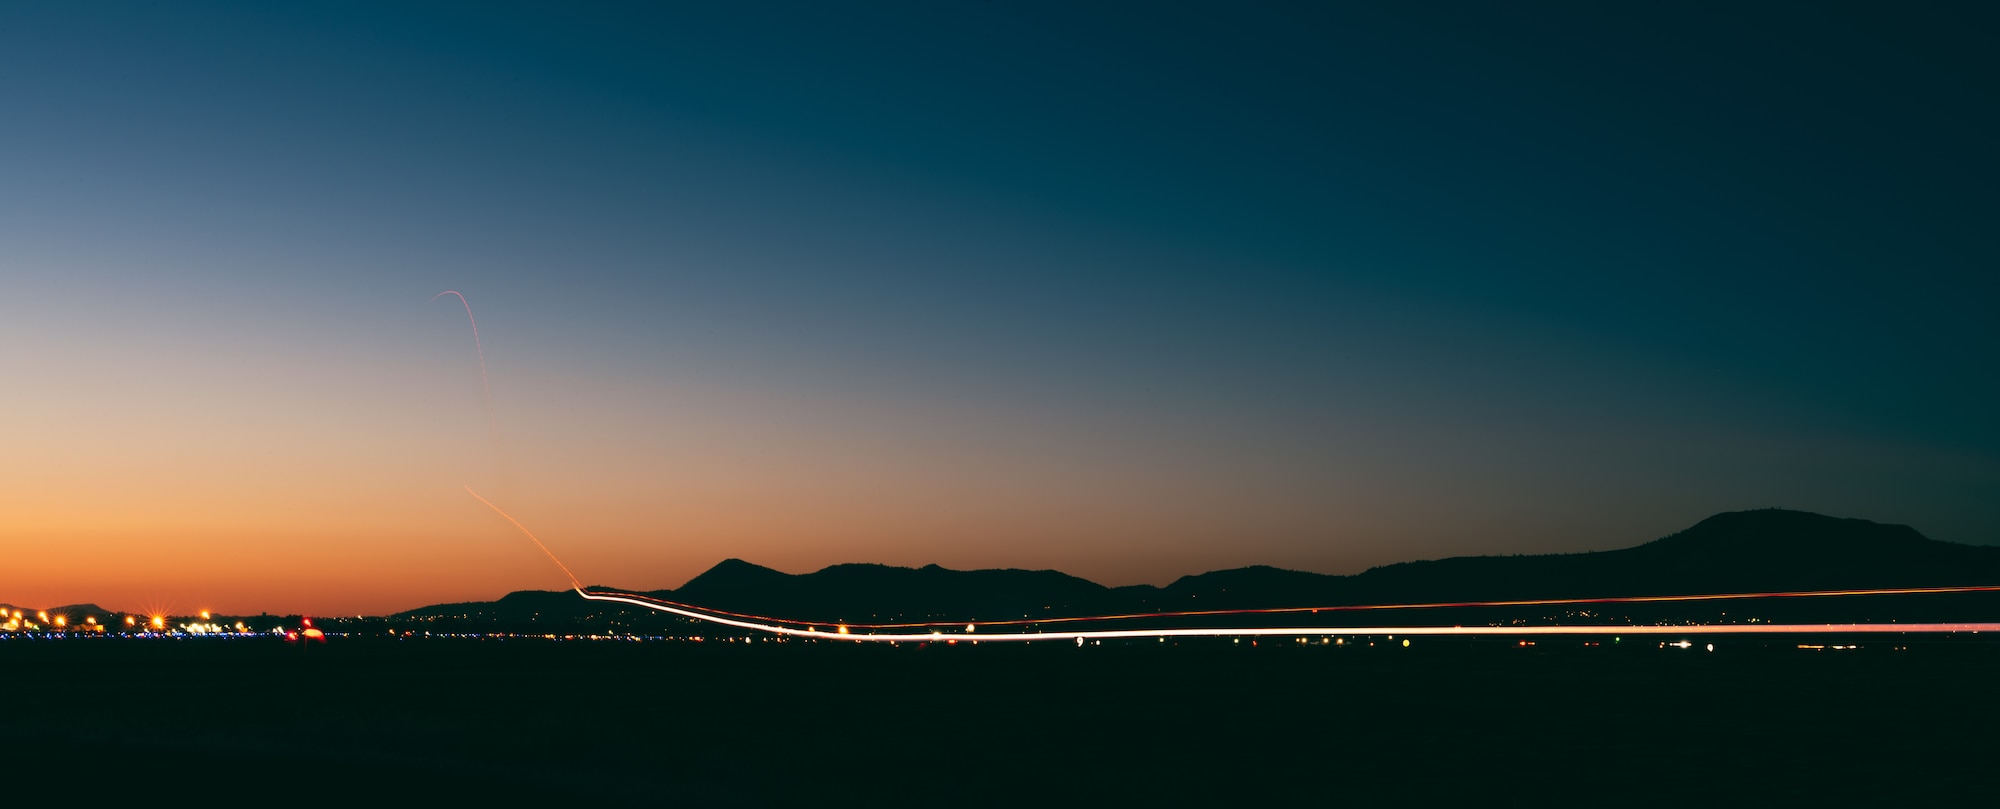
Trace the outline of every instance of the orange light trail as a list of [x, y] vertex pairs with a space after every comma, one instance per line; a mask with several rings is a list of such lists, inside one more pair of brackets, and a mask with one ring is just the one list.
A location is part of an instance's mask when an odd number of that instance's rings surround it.
[[571, 572], [548, 548], [545, 544], [521, 523], [499, 507], [478, 494], [468, 484], [464, 489], [472, 496], [510, 522], [533, 542], [565, 575], [579, 593], [583, 592], [581, 583]]

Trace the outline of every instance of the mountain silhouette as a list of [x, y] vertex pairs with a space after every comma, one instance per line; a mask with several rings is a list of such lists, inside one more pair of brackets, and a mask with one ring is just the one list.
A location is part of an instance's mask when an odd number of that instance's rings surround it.
[[889, 620], [983, 620], [1091, 613], [1123, 603], [1108, 587], [1052, 570], [951, 570], [935, 565], [913, 569], [874, 564], [838, 564], [810, 574], [793, 575], [730, 558], [678, 589], [653, 593], [665, 598], [719, 609], [833, 622]]
[[792, 575], [730, 559], [676, 591], [658, 591], [660, 597], [722, 609], [811, 620], [986, 620], [1157, 610], [1224, 609], [1889, 588], [2000, 584], [2000, 548], [1931, 541], [1910, 527], [1777, 509], [1718, 514], [1674, 535], [1622, 550], [1570, 554], [1462, 557], [1392, 564], [1347, 577], [1256, 566], [1186, 576], [1162, 588], [1146, 586], [1110, 588], [1054, 571], [913, 569], [871, 565], [838, 565], [810, 574]]
[[52, 615], [79, 616], [106, 616], [116, 614], [115, 611], [108, 610], [93, 603], [82, 603], [49, 608], [45, 610]]
[[[1626, 549], [1570, 554], [1460, 557], [1386, 565], [1345, 577], [1257, 565], [1185, 576], [1163, 587], [1143, 585], [1112, 588], [1053, 570], [909, 568], [872, 564], [839, 564], [806, 574], [790, 574], [731, 557], [676, 589], [651, 591], [648, 595], [719, 610], [826, 623], [991, 621], [1161, 611], [1429, 603], [1799, 591], [2000, 585], [2000, 547], [1962, 545], [1928, 539], [1910, 527], [1778, 509], [1720, 513], [1675, 534]], [[569, 592], [515, 592], [497, 602], [432, 606], [402, 614], [512, 623], [587, 621], [618, 613], [622, 608], [577, 599]]]
[[1502, 557], [1465, 557], [1388, 565], [1354, 576], [1355, 597], [1365, 601], [1384, 598], [1415, 601], [1499, 600], [1957, 586], [2000, 583], [2000, 548], [1931, 541], [1910, 527], [1778, 509], [1721, 513], [1678, 533], [1628, 549], [1578, 554]]

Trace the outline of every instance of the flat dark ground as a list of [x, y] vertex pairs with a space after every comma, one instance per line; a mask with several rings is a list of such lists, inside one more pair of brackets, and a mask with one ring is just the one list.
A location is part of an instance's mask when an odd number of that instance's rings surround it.
[[274, 640], [22, 640], [0, 640], [0, 671], [10, 692], [0, 725], [8, 795], [47, 790], [78, 799], [208, 796], [223, 804], [479, 801], [509, 805], [589, 799], [603, 806], [1079, 804], [1332, 805], [1982, 805], [1995, 796], [2000, 708], [2000, 644], [1976, 638], [1928, 641], [1868, 637], [1860, 651], [1801, 651], [1768, 639], [1718, 642], [1718, 651], [1658, 649], [1655, 640], [1589, 649], [1570, 639], [1525, 649], [1500, 643], [1419, 639], [1414, 647], [1320, 647], [1224, 641], [1075, 648], [1067, 645], [883, 647], [841, 645], [345, 639], [303, 650]]

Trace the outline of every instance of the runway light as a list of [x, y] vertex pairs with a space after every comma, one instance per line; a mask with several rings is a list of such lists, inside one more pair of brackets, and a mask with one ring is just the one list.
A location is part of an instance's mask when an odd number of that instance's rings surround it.
[[1402, 646], [1406, 648], [1410, 646], [1411, 644], [1410, 640], [1404, 639], [1402, 642]]

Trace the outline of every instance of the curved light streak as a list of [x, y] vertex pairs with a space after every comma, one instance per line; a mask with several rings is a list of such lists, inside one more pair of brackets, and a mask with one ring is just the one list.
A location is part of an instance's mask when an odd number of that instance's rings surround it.
[[432, 297], [431, 303], [446, 295], [453, 295], [459, 297], [470, 321], [479, 363], [485, 407], [489, 422], [489, 428], [497, 439], [497, 420], [493, 410], [490, 383], [483, 355], [483, 348], [474, 316], [464, 295], [456, 290], [445, 290]]
[[851, 629], [902, 629], [968, 626], [984, 627], [1045, 625], [1071, 623], [1100, 623], [1124, 620], [1356, 611], [1412, 610], [1422, 609], [1604, 604], [1778, 598], [2000, 592], [2000, 586], [1958, 586], [1953, 587], [1771, 592], [1719, 594], [1493, 601], [1435, 602], [1421, 603], [1184, 611], [991, 620], [966, 620], [884, 623], [808, 621], [718, 609], [646, 595], [623, 593], [619, 594], [702, 614], [770, 624], [808, 626], [818, 625], [843, 626]]
[[[1612, 604], [1722, 600], [1986, 592], [2000, 592], [2000, 586], [1958, 586], [1950, 587], [1803, 591], [1652, 596], [1448, 602], [1273, 608], [1255, 608], [1160, 612], [972, 621], [977, 626], [1007, 626], [1131, 620], [1135, 619], [1362, 611]], [[881, 629], [958, 626], [969, 621], [929, 621], [893, 623], [843, 623], [850, 628]], [[787, 623], [812, 623], [758, 615], [738, 613], [658, 599], [665, 603], [739, 618]]]
[[589, 592], [579, 587], [575, 591], [586, 600], [620, 603], [735, 628], [789, 636], [860, 642], [894, 643], [968, 640], [972, 642], [1016, 642], [1185, 637], [1220, 637], [1374, 635], [1447, 636], [1618, 635], [1819, 634], [2000, 632], [2000, 623], [1834, 624], [1771, 624], [1684, 626], [1578, 626], [1572, 625], [1504, 627], [1482, 626], [1269, 627], [1259, 628], [1192, 628], [1091, 630], [1044, 633], [1029, 632], [952, 634], [936, 631], [925, 633], [859, 633], [796, 628], [707, 614], [634, 594]]
[[728, 613], [631, 593], [587, 591], [553, 552], [522, 523], [466, 485], [464, 490], [522, 531], [566, 576], [577, 594], [586, 600], [619, 603], [730, 627], [787, 636], [881, 643], [946, 641], [997, 642], [1070, 641], [1181, 637], [1215, 637], [1399, 635], [1426, 636], [1813, 634], [2000, 632], [2000, 623], [1749, 624], [1684, 626], [1646, 625], [1440, 626], [1185, 628], [1089, 630], [1082, 631], [973, 633], [977, 625], [1119, 620], [1134, 618], [1334, 610], [1390, 609], [1703, 600], [1707, 599], [1998, 591], [1996, 586], [1795, 592], [1479, 602], [1455, 602], [1403, 605], [1364, 605], [1339, 608], [1284, 608], [1268, 610], [1227, 610], [1016, 621], [967, 622], [965, 633], [925, 632], [852, 632], [856, 629], [939, 626], [937, 622], [904, 625], [832, 623], [833, 631], [819, 631], [813, 622]]

